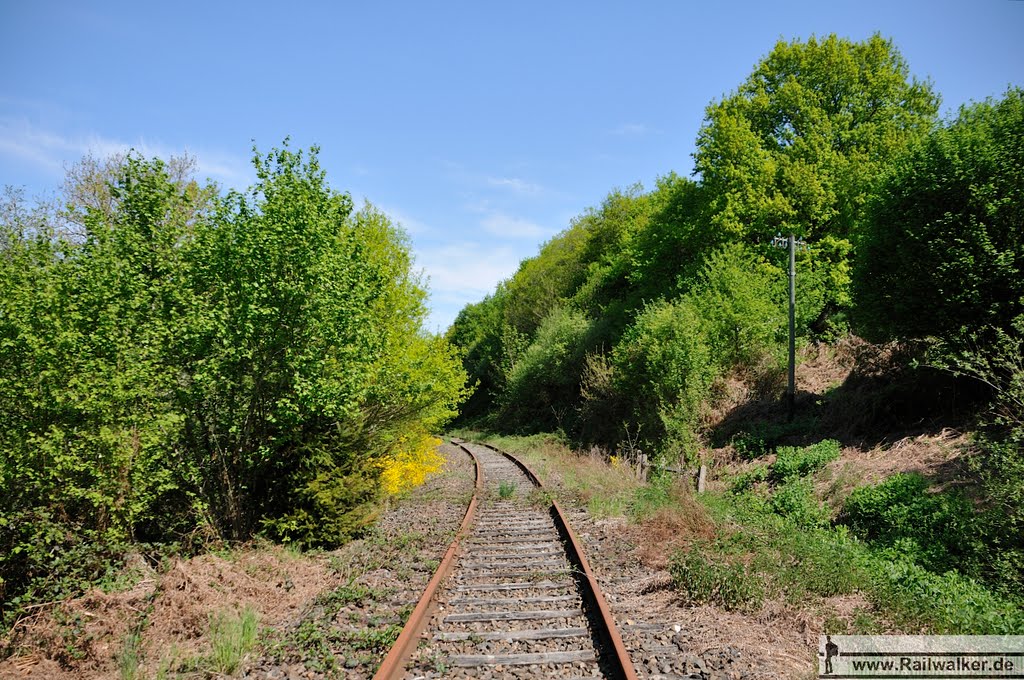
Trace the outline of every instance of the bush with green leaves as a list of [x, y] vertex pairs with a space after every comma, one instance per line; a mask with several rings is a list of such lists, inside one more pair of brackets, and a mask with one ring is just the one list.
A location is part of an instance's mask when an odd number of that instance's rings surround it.
[[770, 479], [774, 482], [784, 482], [793, 478], [805, 476], [821, 469], [830, 462], [840, 457], [840, 447], [839, 442], [832, 440], [824, 440], [816, 444], [805, 447], [794, 447], [788, 446], [778, 447], [776, 460], [770, 465]]
[[303, 544], [333, 545], [364, 528], [379, 495], [381, 462], [409, 436], [436, 430], [452, 417], [464, 393], [465, 373], [450, 344], [423, 331], [425, 291], [413, 269], [408, 239], [386, 216], [369, 206], [355, 212], [349, 196], [329, 188], [315, 148], [307, 155], [286, 145], [267, 154], [254, 152], [257, 182], [247, 193], [222, 193], [191, 180], [188, 162], [147, 160], [133, 153], [103, 163], [88, 159], [70, 172], [65, 204], [60, 210], [32, 209], [14, 192], [0, 205], [0, 587], [7, 602], [38, 594], [38, 573], [61, 570], [56, 553], [78, 554], [70, 537], [87, 537], [103, 555], [139, 540], [247, 539], [260, 530]]
[[581, 313], [565, 308], [552, 309], [541, 323], [533, 340], [518, 359], [510, 367], [501, 406], [501, 418], [507, 425], [531, 431], [557, 430], [579, 396], [579, 383], [586, 350], [586, 338], [591, 325], [590, 321]]
[[672, 303], [654, 303], [645, 308], [614, 349], [612, 359], [615, 372], [615, 390], [628, 403], [632, 421], [637, 424], [642, 439], [648, 451], [677, 447], [675, 453], [691, 451], [694, 445], [693, 428], [715, 373], [704, 329], [704, 322], [695, 306], [686, 299]]
[[1019, 228], [1024, 218], [1024, 147], [1021, 131], [1024, 126], [1024, 89], [1012, 88], [1000, 99], [964, 106], [955, 120], [939, 128], [892, 167], [872, 201], [866, 230], [859, 245], [855, 282], [858, 329], [872, 339], [941, 337], [951, 340], [964, 331], [979, 332], [988, 327], [1008, 329], [1014, 318], [1024, 313], [1024, 281], [1019, 268], [1024, 255], [1024, 232]]
[[869, 595], [876, 603], [888, 609], [907, 624], [918, 626], [925, 625], [934, 634], [1007, 635], [1024, 635], [1024, 610], [1019, 599], [1014, 600], [1001, 597], [971, 578], [952, 571], [938, 574], [905, 557], [898, 556], [891, 560], [879, 560], [874, 563], [873, 576], [874, 584]]
[[786, 306], [786, 277], [784, 271], [755, 250], [739, 244], [730, 244], [710, 254], [693, 289], [685, 296], [698, 311], [710, 354], [716, 364], [724, 368], [737, 364], [751, 364], [763, 355], [773, 353], [780, 347], [787, 327]]
[[802, 528], [822, 527], [828, 524], [830, 517], [830, 512], [817, 498], [814, 493], [813, 488], [809, 480], [795, 477], [788, 479], [773, 491], [767, 503], [772, 512], [782, 517], [787, 518]]
[[876, 485], [856, 488], [846, 500], [840, 518], [857, 535], [873, 545], [890, 549], [894, 554], [906, 556], [927, 569], [939, 573], [955, 568], [967, 574], [977, 573], [979, 555], [985, 550], [979, 544], [979, 518], [972, 504], [962, 495], [954, 491], [932, 492], [928, 480], [916, 473], [899, 473]]

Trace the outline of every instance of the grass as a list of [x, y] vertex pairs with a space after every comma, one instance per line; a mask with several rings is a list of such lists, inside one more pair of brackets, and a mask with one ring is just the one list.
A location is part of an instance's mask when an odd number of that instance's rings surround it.
[[516, 489], [514, 484], [503, 480], [499, 485], [498, 494], [500, 499], [506, 500], [510, 499], [514, 496]]
[[215, 672], [230, 675], [238, 669], [243, 659], [255, 646], [258, 630], [258, 615], [250, 606], [238, 612], [221, 611], [211, 616], [209, 630], [212, 651], [209, 659], [211, 667]]
[[[1024, 631], [1024, 615], [1019, 602], [1004, 599], [978, 582], [955, 571], [931, 572], [913, 560], [913, 553], [901, 554], [899, 550], [876, 549], [854, 536], [846, 525], [826, 522], [807, 522], [802, 512], [792, 512], [790, 504], [778, 502], [775, 493], [709, 493], [700, 498], [717, 522], [720, 531], [713, 541], [696, 544], [674, 555], [670, 569], [679, 592], [694, 602], [712, 602], [729, 609], [756, 609], [762, 596], [801, 605], [826, 600], [834, 596], [862, 592], [885, 617], [904, 630], [948, 634], [1019, 634]], [[813, 514], [827, 512], [813, 496], [805, 495], [801, 504], [807, 504]], [[854, 630], [871, 630], [871, 621], [866, 616], [854, 622]]]
[[125, 638], [124, 645], [118, 656], [118, 669], [121, 680], [135, 680], [139, 677], [139, 667], [141, 650], [142, 636], [140, 631], [136, 630], [128, 634]]
[[486, 436], [480, 433], [464, 431], [457, 436], [486, 442], [520, 457], [538, 474], [557, 500], [584, 505], [594, 516], [607, 517], [624, 515], [637, 504], [635, 497], [645, 484], [635, 478], [625, 465], [614, 469], [603, 457], [574, 454], [561, 439], [553, 435], [511, 436]]

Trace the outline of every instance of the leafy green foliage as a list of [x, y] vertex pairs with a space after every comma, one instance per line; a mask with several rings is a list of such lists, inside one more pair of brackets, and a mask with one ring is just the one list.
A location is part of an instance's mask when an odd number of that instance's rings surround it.
[[782, 517], [787, 518], [801, 528], [823, 527], [830, 521], [830, 512], [818, 500], [814, 495], [813, 488], [809, 480], [798, 478], [789, 478], [774, 490], [768, 501], [768, 506], [772, 512]]
[[955, 567], [966, 573], [977, 572], [976, 555], [979, 524], [974, 508], [963, 496], [953, 492], [931, 493], [927, 479], [917, 474], [897, 474], [877, 485], [856, 489], [845, 502], [842, 518], [855, 534], [876, 545], [888, 547], [895, 553], [909, 556], [915, 562], [928, 569], [939, 573]]
[[413, 270], [407, 237], [387, 217], [369, 205], [355, 212], [350, 196], [330, 189], [314, 148], [308, 155], [286, 147], [254, 154], [257, 182], [248, 192], [221, 194], [190, 179], [189, 163], [144, 159], [133, 153], [101, 164], [90, 159], [70, 173], [65, 206], [58, 212], [29, 208], [12, 192], [0, 206], [0, 593], [17, 607], [36, 597], [61, 597], [98, 578], [123, 547], [139, 540], [246, 539], [260, 529], [297, 543], [332, 545], [361, 531], [372, 517], [383, 463], [410, 438], [418, 441], [451, 418], [464, 395], [465, 373], [453, 346], [423, 332], [425, 290]]
[[[692, 450], [701, 405], [713, 380], [736, 367], [765, 366], [765, 376], [777, 374], [787, 330], [785, 254], [766, 245], [776, 233], [794, 231], [809, 243], [798, 255], [797, 335], [827, 339], [845, 331], [851, 303], [852, 262], [866, 202], [884, 169], [932, 126], [938, 102], [929, 85], [910, 77], [906, 63], [892, 44], [877, 35], [859, 44], [831, 36], [777, 45], [735, 93], [710, 106], [698, 140], [696, 181], [668, 173], [648, 193], [637, 187], [611, 192], [598, 207], [587, 210], [488, 298], [463, 310], [447, 336], [464, 350], [466, 371], [480, 386], [463, 415], [499, 428], [562, 429], [575, 443], [614, 451], [641, 443], [645, 451], [673, 458]], [[590, 322], [586, 333], [577, 332], [572, 350], [555, 350], [549, 330], [576, 313]], [[531, 408], [524, 408], [525, 387], [536, 391], [540, 400]], [[541, 365], [547, 372], [547, 382], [526, 375]]]
[[802, 477], [817, 471], [830, 462], [838, 458], [840, 454], [840, 447], [839, 442], [832, 440], [824, 440], [813, 445], [805, 447], [779, 447], [777, 451], [777, 457], [770, 467], [770, 477], [773, 481], [780, 482], [796, 477]]
[[880, 171], [911, 141], [927, 133], [938, 108], [938, 99], [928, 84], [909, 77], [908, 66], [891, 42], [876, 35], [858, 44], [832, 35], [820, 40], [779, 42], [735, 93], [708, 107], [705, 122], [697, 139], [696, 168], [707, 192], [714, 228], [729, 234], [767, 239], [778, 233], [794, 232], [812, 241], [827, 237], [846, 240], [856, 233], [863, 206]]
[[956, 120], [933, 133], [891, 169], [871, 206], [870, 218], [859, 249], [857, 281], [857, 314], [862, 332], [874, 338], [938, 336], [950, 340], [962, 332], [980, 332], [986, 327], [1009, 329], [1013, 319], [1024, 313], [1024, 279], [1021, 275], [1024, 245], [1020, 225], [1024, 219], [1024, 142], [1020, 141], [1024, 120], [1024, 89], [1010, 89], [1002, 99], [964, 107]]
[[[760, 584], [766, 596], [778, 594], [795, 603], [812, 596], [829, 597], [861, 591], [891, 619], [909, 628], [947, 634], [1019, 634], [1023, 629], [1019, 598], [1003, 596], [982, 583], [954, 570], [937, 573], [914, 561], [921, 554], [873, 546], [874, 542], [864, 543], [843, 523], [833, 526], [797, 521], [793, 515], [780, 512], [772, 497], [751, 494], [702, 494], [701, 498], [720, 523], [720, 538], [700, 545], [699, 554], [685, 557], [678, 554], [673, 560], [672, 572], [681, 590], [702, 588], [703, 596], [695, 593], [689, 597], [706, 597], [715, 590], [707, 586], [716, 569], [704, 565], [745, 565], [742, 570], [734, 567], [730, 575]], [[684, 561], [704, 563], [681, 570], [677, 565]], [[808, 503], [815, 503], [813, 496], [805, 495]]]
[[558, 428], [566, 412], [566, 405], [572, 402], [579, 389], [579, 381], [590, 323], [581, 313], [559, 308], [547, 315], [539, 328], [535, 339], [512, 366], [508, 374], [501, 412], [503, 420], [510, 425], [534, 431], [546, 428], [550, 430]]
[[910, 624], [925, 625], [936, 634], [958, 634], [1019, 635], [1024, 633], [1024, 614], [1019, 602], [1001, 598], [979, 583], [954, 571], [936, 574], [910, 560], [898, 558], [890, 562], [881, 562], [876, 565], [872, 599], [891, 610]]
[[632, 420], [638, 423], [640, 434], [650, 447], [667, 435], [673, 435], [682, 446], [690, 449], [694, 445], [692, 427], [715, 372], [711, 359], [701, 317], [692, 303], [685, 299], [678, 302], [652, 304], [643, 311], [615, 348], [612, 361], [616, 371], [617, 391], [630, 404]]

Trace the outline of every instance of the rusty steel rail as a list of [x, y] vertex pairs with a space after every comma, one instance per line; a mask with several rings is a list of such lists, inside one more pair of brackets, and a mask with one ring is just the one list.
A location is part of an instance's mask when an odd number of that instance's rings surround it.
[[[591, 612], [591, 622], [597, 628], [594, 632], [605, 647], [604, 664], [611, 676], [619, 680], [639, 680], [636, 672], [597, 580], [590, 567], [580, 543], [557, 502], [552, 499], [550, 512], [556, 527], [564, 542], [568, 559], [576, 568], [580, 577], [578, 581], [581, 593]], [[483, 471], [478, 459], [469, 448], [453, 440], [473, 458], [476, 469], [476, 484], [474, 495], [460, 529], [394, 645], [374, 676], [374, 680], [399, 680], [403, 675], [407, 663], [428, 623], [440, 583], [449, 575], [457, 551], [475, 517], [476, 508], [483, 489]], [[483, 445], [507, 458], [522, 470], [538, 488], [544, 489], [544, 485], [531, 468], [514, 456], [488, 444]]]
[[[565, 540], [569, 559], [577, 566], [583, 578], [583, 594], [595, 613], [592, 619], [596, 619], [602, 629], [596, 632], [610, 648], [613, 654], [607, 661], [618, 678], [622, 680], [639, 680], [633, 664], [603, 593], [586, 557], [583, 549], [557, 502], [552, 498], [551, 505], [551, 513], [556, 525]], [[544, 489], [544, 485], [536, 473], [526, 464], [511, 454], [488, 444], [482, 445], [506, 457], [518, 466], [540, 489]]]
[[483, 471], [478, 459], [466, 446], [459, 446], [472, 457], [475, 470], [475, 483], [474, 492], [459, 530], [443, 557], [435, 573], [388, 654], [382, 662], [374, 676], [374, 680], [396, 680], [401, 677], [406, 663], [416, 648], [420, 636], [427, 624], [433, 609], [435, 597], [441, 583], [449, 574], [462, 538], [466, 534], [473, 523], [477, 507], [484, 488]]

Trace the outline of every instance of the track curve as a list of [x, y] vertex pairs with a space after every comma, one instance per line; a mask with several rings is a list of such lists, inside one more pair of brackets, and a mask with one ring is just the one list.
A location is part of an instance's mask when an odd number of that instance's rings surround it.
[[603, 597], [580, 546], [557, 504], [549, 498], [535, 474], [512, 456], [489, 447], [452, 440], [477, 461], [477, 489], [463, 528], [435, 575], [394, 647], [374, 679], [464, 677], [563, 678], [598, 677], [631, 680], [637, 677]]

